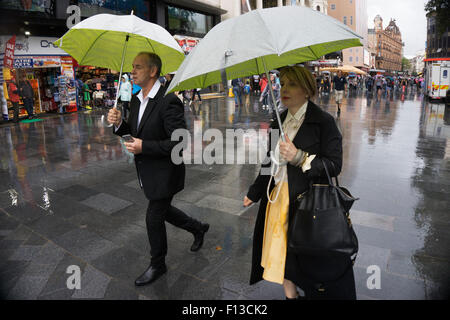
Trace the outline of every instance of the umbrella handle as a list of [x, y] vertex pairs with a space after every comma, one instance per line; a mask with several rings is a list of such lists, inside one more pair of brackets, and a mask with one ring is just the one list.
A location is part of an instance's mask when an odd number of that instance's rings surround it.
[[281, 138], [283, 142], [285, 142], [285, 138], [284, 131], [282, 125], [281, 120], [276, 101], [272, 86], [272, 82], [271, 80], [266, 66], [264, 57], [261, 57], [263, 64], [265, 73], [268, 80], [269, 89], [270, 91], [274, 107], [278, 123], [280, 130]]

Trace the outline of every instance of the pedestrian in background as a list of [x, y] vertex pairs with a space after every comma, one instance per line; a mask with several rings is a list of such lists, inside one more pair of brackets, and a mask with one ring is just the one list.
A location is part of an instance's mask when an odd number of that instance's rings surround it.
[[[270, 77], [270, 83], [267, 84], [262, 92], [261, 96], [260, 101], [264, 101], [265, 100], [269, 102], [266, 106], [267, 110], [268, 109], [272, 112], [274, 112], [274, 107], [275, 109], [278, 105], [280, 98], [280, 84], [277, 83], [275, 74], [271, 74]], [[275, 106], [271, 95], [270, 90], [271, 86], [274, 94], [275, 100], [276, 105]]]
[[18, 122], [19, 118], [20, 105], [19, 104], [20, 99], [19, 95], [19, 91], [15, 83], [15, 78], [13, 77], [12, 76], [11, 80], [8, 85], [8, 89], [9, 101], [10, 99], [12, 106], [13, 104], [13, 122], [16, 123]]
[[130, 109], [129, 104], [131, 100], [132, 92], [132, 86], [130, 82], [127, 74], [123, 74], [125, 75], [122, 75], [122, 81], [120, 87], [119, 94], [119, 98], [122, 103], [123, 113], [124, 119], [128, 119], [129, 111]]
[[202, 98], [201, 100], [200, 90], [202, 90], [198, 88], [194, 88], [192, 94], [192, 98], [191, 103], [194, 103], [195, 101], [195, 97], [197, 94], [199, 101], [199, 103], [202, 104]]
[[232, 87], [232, 91], [234, 95], [235, 100], [235, 104], [238, 108], [242, 107], [242, 90], [243, 84], [241, 79], [239, 78], [235, 78], [237, 79], [233, 79], [231, 83]]
[[263, 96], [263, 92], [267, 86], [268, 80], [265, 74], [262, 74], [259, 85], [261, 91], [260, 98], [260, 102], [262, 102], [262, 109], [264, 109], [268, 107], [267, 96]]
[[335, 91], [335, 96], [336, 102], [338, 106], [338, 116], [341, 112], [340, 108], [345, 92], [347, 84], [347, 80], [346, 79], [343, 75], [341, 71], [338, 71], [337, 75], [334, 77], [333, 82], [333, 88]]
[[245, 83], [243, 90], [244, 98], [244, 103], [247, 116], [248, 115], [250, 114], [250, 110], [249, 112], [250, 106], [250, 98], [251, 88], [250, 79], [246, 78]]
[[[311, 101], [317, 93], [316, 81], [306, 68], [295, 66], [281, 69], [281, 99], [287, 109], [280, 115], [286, 138], [285, 143], [279, 139], [274, 154], [277, 161], [282, 163], [277, 170], [269, 151], [259, 174], [244, 198], [243, 204], [246, 207], [261, 200], [254, 231], [253, 242], [252, 265], [250, 284], [265, 280], [283, 285], [286, 299], [299, 299], [298, 286], [304, 291], [307, 299], [356, 299], [355, 287], [351, 256], [317, 256], [313, 254], [296, 254], [287, 247], [288, 240], [288, 229], [293, 220], [295, 209], [295, 201], [298, 195], [308, 190], [311, 183], [328, 183], [322, 161], [327, 165], [331, 177], [337, 176], [342, 169], [342, 137], [332, 116], [324, 111]], [[319, 284], [331, 282], [324, 292], [316, 290]], [[278, 122], [274, 121], [271, 125], [272, 130], [278, 129]], [[261, 170], [270, 168], [273, 175], [267, 175]]]
[[259, 94], [260, 92], [260, 76], [258, 75], [253, 75], [252, 78], [253, 82], [251, 83], [253, 83], [252, 90], [254, 93]]
[[33, 113], [34, 107], [34, 92], [31, 84], [29, 80], [27, 80], [25, 75], [23, 73], [19, 82], [19, 94], [22, 99], [23, 103], [28, 115], [28, 119], [32, 119], [35, 118], [34, 111]]

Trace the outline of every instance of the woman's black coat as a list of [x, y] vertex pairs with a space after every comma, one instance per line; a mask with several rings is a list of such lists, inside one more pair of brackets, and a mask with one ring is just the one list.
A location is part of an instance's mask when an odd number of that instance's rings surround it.
[[[297, 148], [316, 156], [311, 165], [311, 169], [304, 173], [301, 168], [287, 164], [287, 171], [289, 194], [289, 226], [291, 225], [294, 211], [294, 205], [296, 197], [308, 189], [311, 181], [319, 183], [328, 183], [321, 159], [326, 163], [331, 176], [336, 176], [340, 173], [342, 166], [342, 136], [336, 125], [334, 118], [328, 113], [324, 111], [312, 102], [308, 102], [304, 121], [297, 134], [292, 141]], [[250, 281], [251, 285], [262, 280], [263, 269], [260, 264], [261, 260], [267, 200], [267, 185], [270, 179], [270, 175], [265, 175], [260, 173], [249, 190], [247, 197], [254, 202], [261, 201], [255, 226], [253, 241], [252, 268]], [[285, 277], [303, 288], [310, 285], [308, 276], [299, 272], [300, 267], [316, 269], [315, 263], [329, 263], [331, 258], [324, 261], [315, 261], [310, 265], [306, 262], [317, 259], [304, 256], [300, 257], [293, 255], [288, 249], [285, 271]], [[336, 266], [337, 268], [323, 270], [325, 278], [333, 278], [335, 273], [340, 274], [347, 268]], [[270, 162], [267, 158], [261, 169], [270, 167]], [[271, 126], [272, 129], [279, 129], [278, 122], [274, 121]], [[282, 123], [287, 115], [287, 110], [280, 115]], [[272, 181], [271, 191], [275, 185]], [[299, 260], [303, 265], [299, 267]]]

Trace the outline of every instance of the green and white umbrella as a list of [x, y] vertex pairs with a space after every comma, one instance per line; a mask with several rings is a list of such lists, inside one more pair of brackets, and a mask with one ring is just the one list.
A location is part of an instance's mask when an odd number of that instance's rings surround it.
[[[287, 6], [265, 9], [257, 9], [243, 15], [223, 21], [210, 30], [183, 62], [179, 68], [166, 93], [196, 88], [204, 88], [220, 82], [225, 79], [231, 79], [265, 73], [269, 70], [276, 69], [283, 66], [316, 60], [326, 54], [350, 47], [362, 46], [360, 41], [361, 37], [347, 26], [335, 19], [319, 12], [302, 6]], [[281, 127], [278, 108], [275, 108], [276, 114]], [[272, 92], [272, 98], [276, 106], [275, 99]]]
[[117, 108], [118, 94], [120, 89], [122, 72], [130, 72], [132, 68], [132, 63], [137, 54], [143, 51], [152, 52], [158, 54], [162, 61], [162, 74], [167, 74], [176, 71], [184, 59], [184, 54], [177, 42], [170, 33], [160, 26], [143, 20], [135, 16], [132, 11], [131, 15], [98, 14], [81, 21], [73, 27], [54, 43], [76, 59], [80, 65], [88, 65], [112, 69], [120, 72], [114, 107]]
[[162, 75], [176, 71], [184, 59], [184, 54], [179, 45], [170, 33], [159, 25], [145, 21], [134, 15], [97, 14], [84, 20], [74, 26], [54, 43], [72, 56], [81, 65], [88, 65], [112, 69], [118, 71], [131, 72], [133, 60], [139, 52], [144, 51], [154, 52], [159, 55], [162, 61]]

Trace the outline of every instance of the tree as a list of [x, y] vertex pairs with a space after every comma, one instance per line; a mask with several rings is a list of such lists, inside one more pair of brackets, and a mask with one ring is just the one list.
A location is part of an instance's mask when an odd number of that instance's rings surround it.
[[405, 57], [403, 57], [402, 60], [402, 71], [406, 71], [410, 69], [411, 68], [411, 64], [409, 60]]
[[425, 10], [427, 13], [427, 17], [429, 14], [436, 13], [436, 29], [441, 37], [445, 31], [449, 28], [450, 22], [450, 0], [429, 0], [425, 6]]

